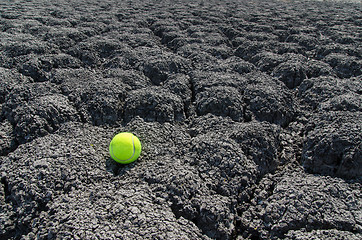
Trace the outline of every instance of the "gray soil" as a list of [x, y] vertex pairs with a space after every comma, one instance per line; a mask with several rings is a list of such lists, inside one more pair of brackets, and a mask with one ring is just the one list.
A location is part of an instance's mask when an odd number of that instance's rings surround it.
[[[0, 239], [298, 239], [362, 239], [362, 4], [349, 2], [276, 0], [174, 1], [59, 0], [55, 1], [18, 0], [0, 2]], [[130, 165], [118, 165], [109, 157], [108, 146], [113, 136], [122, 131], [133, 132], [142, 142], [143, 150], [139, 159]]]

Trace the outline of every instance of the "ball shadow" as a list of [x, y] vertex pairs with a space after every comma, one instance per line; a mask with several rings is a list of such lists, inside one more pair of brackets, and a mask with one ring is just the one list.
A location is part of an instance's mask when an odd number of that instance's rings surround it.
[[112, 176], [120, 176], [124, 174], [126, 172], [131, 169], [135, 166], [135, 162], [128, 164], [122, 164], [115, 162], [112, 158], [108, 157], [106, 160], [106, 170], [111, 173], [114, 175]]

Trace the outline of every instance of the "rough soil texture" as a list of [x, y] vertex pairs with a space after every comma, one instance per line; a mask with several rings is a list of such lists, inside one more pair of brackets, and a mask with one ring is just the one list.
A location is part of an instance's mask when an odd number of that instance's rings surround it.
[[[362, 239], [362, 27], [362, 4], [349, 2], [228, 0], [224, 1], [135, 1], [93, 0], [21, 1], [1, 1], [0, 9], [0, 239], [309, 239]], [[122, 131], [130, 131], [139, 137], [144, 146], [140, 159], [128, 166], [116, 164], [109, 156], [108, 145], [114, 135]]]

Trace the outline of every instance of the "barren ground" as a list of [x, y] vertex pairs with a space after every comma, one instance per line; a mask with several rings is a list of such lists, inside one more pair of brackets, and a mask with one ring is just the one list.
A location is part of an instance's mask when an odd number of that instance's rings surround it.
[[[361, 193], [362, 153], [362, 4], [350, 2], [273, 0], [173, 1], [60, 0], [54, 1], [17, 1], [0, 2], [0, 239], [357, 239], [362, 239], [362, 198]], [[119, 165], [109, 158], [108, 145], [114, 135], [122, 131], [131, 131], [140, 138], [143, 148], [141, 158], [129, 165]]]

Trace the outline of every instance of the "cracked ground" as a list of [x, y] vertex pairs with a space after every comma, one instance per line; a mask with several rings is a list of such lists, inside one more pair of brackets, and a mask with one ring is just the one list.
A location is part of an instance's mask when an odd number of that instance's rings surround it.
[[[357, 2], [272, 0], [181, 1], [118, 1], [114, 0], [66, 1], [15, 0], [0, 2], [0, 239], [7, 239], [298, 239], [362, 239], [362, 75], [362, 4]], [[109, 157], [108, 146], [113, 136], [122, 131], [133, 132], [141, 141], [143, 150], [139, 159], [130, 165], [118, 165]]]

